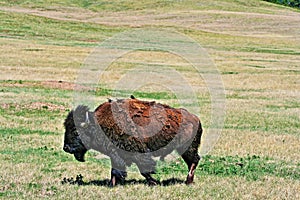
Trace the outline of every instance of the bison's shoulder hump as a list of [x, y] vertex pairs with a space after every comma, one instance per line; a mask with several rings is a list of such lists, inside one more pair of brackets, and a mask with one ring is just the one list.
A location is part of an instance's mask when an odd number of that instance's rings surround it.
[[89, 107], [85, 105], [81, 105], [77, 106], [74, 110], [75, 113], [84, 113], [89, 111]]

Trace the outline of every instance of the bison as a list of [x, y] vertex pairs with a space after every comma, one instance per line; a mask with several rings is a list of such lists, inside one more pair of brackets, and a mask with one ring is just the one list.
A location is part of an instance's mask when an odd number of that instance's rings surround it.
[[150, 175], [155, 173], [155, 167], [156, 163], [153, 157], [159, 157], [163, 158], [174, 150], [178, 152], [188, 166], [188, 174], [185, 182], [188, 184], [192, 183], [194, 178], [194, 173], [200, 159], [198, 152], [202, 133], [202, 127], [199, 118], [182, 108], [178, 109], [152, 101], [143, 101], [132, 97], [128, 99], [110, 100], [97, 107], [92, 113], [87, 106], [80, 105], [69, 113], [64, 123], [65, 128], [64, 143], [63, 150], [68, 153], [74, 154], [76, 160], [84, 162], [84, 156], [87, 151], [91, 149], [98, 151], [110, 157], [112, 166], [111, 173], [110, 186], [114, 186], [119, 182], [123, 182], [127, 176], [126, 167], [134, 163], [138, 166], [140, 172], [146, 179], [149, 185], [155, 185], [160, 183]]

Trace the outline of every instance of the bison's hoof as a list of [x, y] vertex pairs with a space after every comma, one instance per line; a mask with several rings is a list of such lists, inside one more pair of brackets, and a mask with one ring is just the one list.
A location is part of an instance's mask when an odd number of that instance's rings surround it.
[[153, 186], [160, 185], [160, 182], [158, 180], [152, 179], [154, 180], [149, 180], [148, 183], [149, 186]]
[[185, 182], [186, 185], [190, 185], [194, 184], [193, 179], [187, 179]]
[[116, 177], [114, 176], [112, 176], [110, 182], [109, 183], [109, 187], [114, 187], [116, 184]]
[[125, 171], [118, 170], [113, 168], [111, 172], [112, 175], [116, 177], [116, 178], [121, 180], [125, 180], [125, 179], [127, 176], [127, 172]]
[[194, 183], [195, 182], [191, 182], [185, 181], [185, 184], [188, 185], [193, 185]]
[[186, 181], [184, 182], [188, 185], [195, 183], [194, 182], [194, 176], [192, 175], [188, 175]]

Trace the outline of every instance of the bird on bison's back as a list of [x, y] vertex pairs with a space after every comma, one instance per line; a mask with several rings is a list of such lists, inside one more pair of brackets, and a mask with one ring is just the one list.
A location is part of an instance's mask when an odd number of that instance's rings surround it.
[[110, 157], [112, 167], [110, 185], [113, 186], [120, 181], [124, 181], [127, 174], [126, 167], [136, 162], [140, 172], [146, 179], [150, 185], [155, 185], [160, 183], [151, 176], [155, 171], [156, 163], [152, 157], [163, 157], [175, 150], [179, 153], [188, 166], [188, 174], [186, 180], [187, 184], [193, 183], [194, 173], [200, 159], [198, 152], [202, 133], [202, 127], [199, 118], [184, 109], [176, 109], [166, 105], [153, 102], [138, 100], [132, 95], [130, 99], [109, 100], [96, 108], [92, 113], [87, 106], [80, 105], [74, 110], [70, 111], [64, 123], [65, 129], [64, 143], [63, 150], [75, 156], [76, 160], [84, 162], [84, 155], [88, 150], [93, 149], [102, 153]]

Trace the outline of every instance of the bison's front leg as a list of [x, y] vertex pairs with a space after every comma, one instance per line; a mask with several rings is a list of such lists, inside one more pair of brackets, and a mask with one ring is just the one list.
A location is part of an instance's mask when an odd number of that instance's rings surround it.
[[110, 187], [114, 187], [118, 181], [122, 183], [124, 182], [127, 175], [126, 168], [126, 164], [124, 160], [116, 153], [118, 152], [112, 152], [110, 156], [111, 160], [112, 169], [111, 170], [111, 174]]
[[152, 186], [161, 184], [160, 183], [160, 182], [152, 177], [151, 174], [155, 174], [155, 172], [153, 171], [151, 172], [141, 173], [141, 175], [145, 177], [148, 184], [148, 185]]
[[124, 169], [124, 172], [123, 170], [119, 170], [114, 168], [111, 169], [111, 174], [110, 187], [114, 187], [115, 186], [117, 182], [119, 182], [123, 183], [124, 182], [127, 175], [127, 173]]

